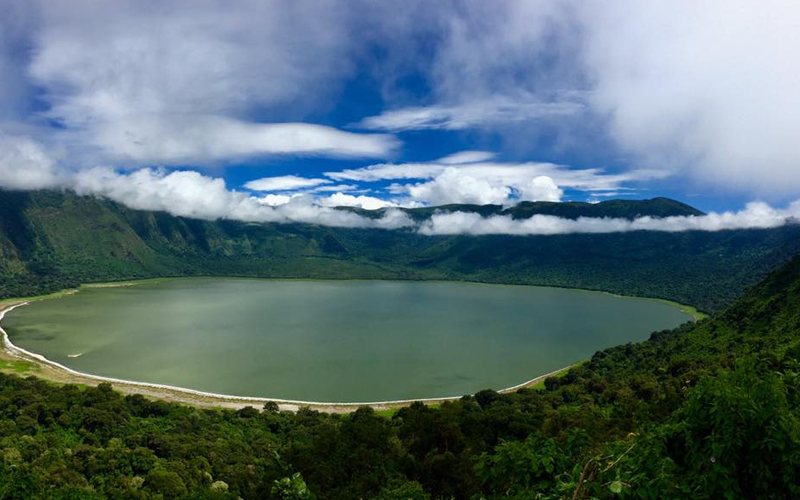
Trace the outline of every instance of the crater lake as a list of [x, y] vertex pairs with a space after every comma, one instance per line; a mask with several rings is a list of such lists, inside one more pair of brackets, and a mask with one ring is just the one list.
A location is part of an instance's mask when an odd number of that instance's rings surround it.
[[307, 281], [209, 278], [191, 278], [139, 283], [131, 286], [87, 287], [74, 294], [31, 303], [7, 313], [2, 325], [15, 345], [83, 373], [135, 381], [163, 384], [221, 394], [322, 402], [363, 402], [456, 396], [488, 388], [501, 390], [590, 357], [597, 350], [647, 338], [654, 331], [667, 329], [691, 319], [675, 306], [654, 300], [614, 296], [598, 292], [539, 287], [443, 282], [363, 281]]

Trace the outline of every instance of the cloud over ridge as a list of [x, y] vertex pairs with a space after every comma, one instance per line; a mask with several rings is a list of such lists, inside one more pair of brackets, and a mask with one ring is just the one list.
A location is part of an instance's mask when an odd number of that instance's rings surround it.
[[[716, 231], [736, 229], [773, 228], [800, 221], [800, 200], [783, 209], [776, 209], [762, 202], [752, 202], [739, 212], [710, 213], [702, 216], [642, 217], [634, 219], [588, 218], [569, 219], [545, 215], [516, 220], [509, 216], [483, 216], [468, 212], [434, 212], [430, 218], [418, 223], [391, 203], [374, 197], [349, 195], [338, 192], [326, 198], [316, 199], [309, 195], [281, 195], [269, 194], [261, 197], [248, 193], [228, 189], [223, 179], [207, 176], [195, 171], [145, 168], [124, 172], [105, 167], [72, 171], [57, 171], [36, 144], [10, 138], [14, 148], [1, 148], [7, 139], [0, 136], [0, 184], [5, 189], [29, 190], [57, 188], [71, 190], [79, 194], [103, 197], [138, 210], [164, 211], [176, 216], [213, 220], [227, 219], [251, 222], [307, 223], [338, 227], [417, 231], [424, 235], [545, 235], [583, 233], [609, 233], [639, 231]], [[374, 218], [335, 208], [341, 206], [354, 206], [369, 209], [383, 209], [381, 216]], [[536, 177], [534, 183], [549, 190], [552, 179]], [[26, 160], [32, 168], [24, 176], [16, 175]], [[289, 177], [272, 182], [302, 182], [302, 178]], [[467, 179], [465, 186], [468, 194], [475, 179]], [[452, 174], [452, 167], [447, 167], [444, 172]]]
[[572, 219], [538, 214], [526, 219], [514, 219], [510, 216], [495, 216], [483, 217], [476, 213], [456, 212], [434, 214], [430, 219], [422, 223], [419, 229], [420, 233], [428, 235], [455, 235], [459, 234], [478, 235], [504, 234], [509, 235], [546, 235], [588, 233], [592, 234], [640, 231], [675, 232], [694, 231], [716, 231], [742, 229], [767, 229], [800, 222], [800, 200], [783, 209], [775, 209], [762, 202], [750, 202], [744, 209], [736, 212], [713, 213], [697, 216], [675, 216], [660, 218], [646, 216], [633, 219], [583, 217]]
[[[346, 3], [243, 0], [235, 10], [222, 0], [160, 2], [120, 0], [112, 4], [87, 0], [60, 2], [8, 0], [0, 18], [0, 185], [13, 189], [63, 188], [111, 198], [133, 206], [196, 217], [270, 221], [292, 220], [369, 227], [373, 222], [332, 210], [337, 205], [371, 208], [469, 203], [513, 204], [521, 200], [595, 199], [667, 187], [667, 192], [724, 190], [738, 202], [755, 199], [781, 204], [796, 198], [800, 189], [800, 57], [800, 10], [789, 0], [759, 2], [622, 0], [610, 4], [597, 0], [464, 2], [411, 0], [394, 4], [357, 0]], [[739, 211], [683, 220], [590, 221], [477, 219], [473, 214], [438, 214], [419, 230], [432, 234], [542, 234], [561, 231], [706, 230], [774, 225], [793, 218], [789, 212], [756, 204]], [[227, 173], [241, 165], [261, 170], [238, 191], [239, 175]], [[435, 161], [428, 158], [456, 151]]]

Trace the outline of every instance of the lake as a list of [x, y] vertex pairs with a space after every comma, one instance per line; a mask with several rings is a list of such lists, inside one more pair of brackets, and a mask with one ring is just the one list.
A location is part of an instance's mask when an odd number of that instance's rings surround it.
[[172, 385], [221, 394], [332, 402], [359, 402], [462, 395], [484, 389], [509, 387], [589, 357], [597, 350], [647, 338], [651, 332], [671, 328], [690, 319], [675, 307], [657, 301], [554, 288], [434, 282], [359, 281], [299, 281], [197, 278], [179, 279], [108, 288], [86, 288], [73, 295], [32, 303], [9, 312], [2, 324], [14, 344], [81, 372], [123, 379]]

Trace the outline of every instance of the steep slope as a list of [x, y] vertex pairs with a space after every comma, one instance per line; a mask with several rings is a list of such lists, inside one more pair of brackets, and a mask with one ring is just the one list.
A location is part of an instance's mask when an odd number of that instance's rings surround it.
[[[106, 200], [59, 192], [28, 193], [0, 191], [0, 296], [18, 296], [46, 292], [84, 282], [163, 276], [202, 275], [226, 275], [266, 277], [440, 279], [577, 287], [676, 300], [710, 312], [728, 305], [744, 288], [800, 251], [800, 225], [768, 230], [668, 233], [650, 232], [540, 236], [424, 236], [409, 230], [396, 231], [334, 228], [305, 224], [256, 224], [231, 221], [206, 221], [172, 216], [162, 212], [136, 211]], [[599, 204], [521, 204], [509, 210], [577, 216], [605, 214], [615, 216], [695, 214], [700, 212], [672, 200], [656, 199], [637, 202], [613, 200]], [[483, 212], [493, 206], [471, 208]]]
[[36, 379], [0, 374], [0, 498], [113, 498], [420, 499], [634, 498], [701, 499], [734, 498], [798, 498], [800, 490], [800, 262], [798, 257], [755, 287], [733, 306], [712, 319], [653, 334], [648, 341], [606, 349], [561, 377], [547, 379], [542, 388], [501, 395], [488, 389], [432, 409], [418, 402], [397, 412], [390, 420], [365, 407], [347, 416], [321, 414], [307, 409], [289, 414], [268, 403], [263, 413], [253, 409], [211, 411], [116, 394], [108, 384], [97, 388], [59, 387]]

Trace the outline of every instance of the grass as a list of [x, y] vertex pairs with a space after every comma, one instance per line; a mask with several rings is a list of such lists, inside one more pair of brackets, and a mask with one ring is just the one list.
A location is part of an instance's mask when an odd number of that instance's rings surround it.
[[39, 368], [35, 363], [22, 360], [0, 360], [0, 371], [7, 372], [11, 372], [17, 374], [23, 374], [31, 372], [35, 372], [39, 370]]
[[697, 321], [703, 320], [709, 318], [709, 315], [698, 310], [695, 307], [664, 299], [653, 299], [661, 302], [679, 308], [683, 313], [691, 316]]
[[175, 279], [170, 277], [164, 278], [148, 278], [136, 280], [132, 280], [111, 282], [87, 283], [80, 286], [80, 288], [109, 288], [133, 286], [142, 284], [155, 283], [159, 283]]
[[48, 294], [34, 296], [9, 298], [0, 300], [0, 309], [8, 307], [25, 302], [30, 302], [60, 298], [77, 293], [82, 289], [97, 288], [107, 288], [133, 286], [141, 284], [152, 283], [156, 283], [170, 280], [174, 278], [150, 278], [148, 279], [114, 282], [92, 283], [82, 284], [77, 288], [71, 288]]
[[73, 289], [67, 289], [56, 292], [50, 294], [26, 297], [11, 298], [0, 300], [0, 309], [25, 302], [29, 302], [42, 300], [59, 298], [76, 293], [78, 289], [71, 288]]

